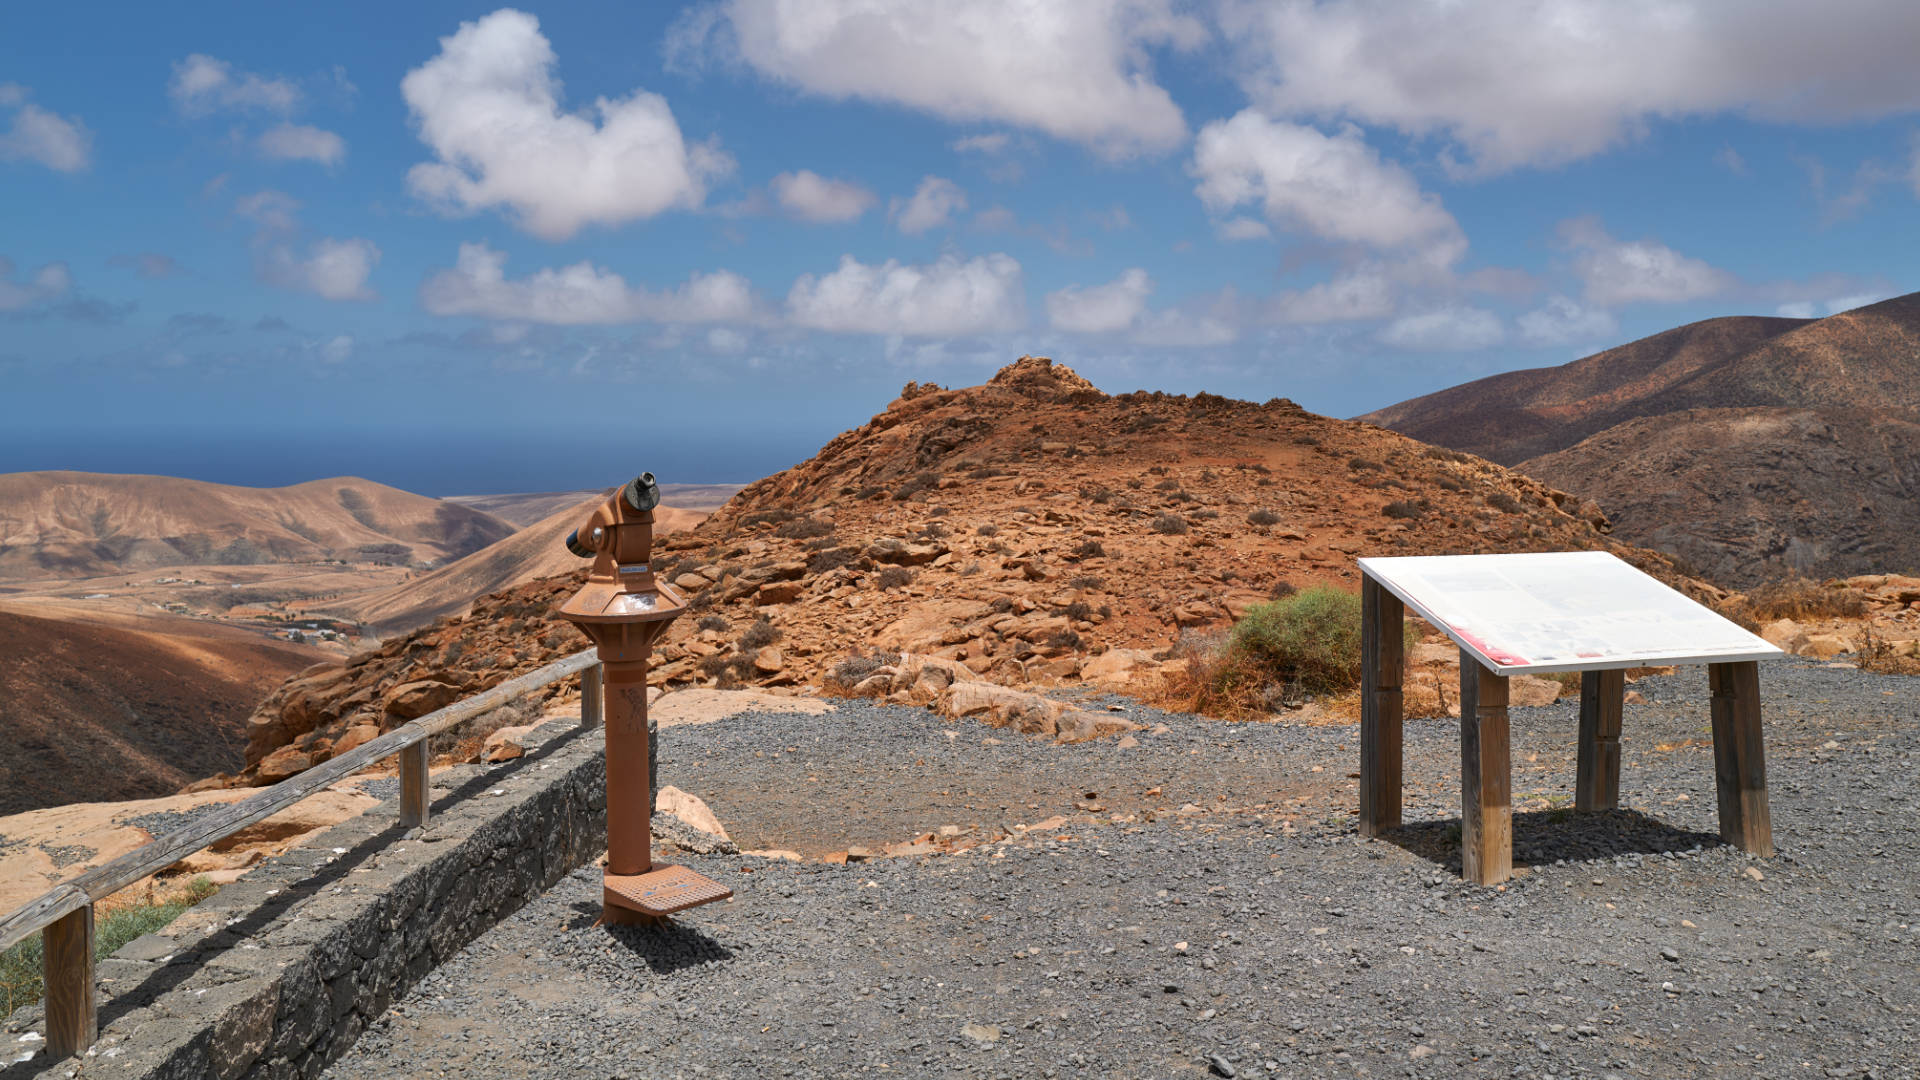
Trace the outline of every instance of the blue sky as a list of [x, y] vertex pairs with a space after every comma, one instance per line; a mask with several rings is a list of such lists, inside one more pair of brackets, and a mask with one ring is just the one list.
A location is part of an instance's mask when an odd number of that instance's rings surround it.
[[934, 6], [868, 0], [732, 1], [697, 5], [239, 4], [14, 7], [5, 17], [0, 112], [0, 471], [72, 467], [269, 485], [351, 472], [432, 494], [597, 486], [644, 467], [685, 482], [744, 480], [785, 467], [880, 409], [907, 379], [968, 386], [1024, 352], [1054, 356], [1113, 392], [1144, 388], [1293, 400], [1343, 417], [1503, 369], [1553, 365], [1694, 319], [1736, 313], [1814, 316], [1920, 288], [1913, 252], [1920, 232], [1920, 5], [1885, 0], [1814, 4], [1541, 0], [1507, 3], [970, 0]]

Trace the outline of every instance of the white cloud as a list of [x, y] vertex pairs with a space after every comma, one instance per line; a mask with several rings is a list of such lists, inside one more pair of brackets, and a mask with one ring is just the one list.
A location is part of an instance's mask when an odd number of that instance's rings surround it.
[[548, 240], [566, 239], [588, 224], [615, 225], [701, 204], [710, 181], [731, 171], [733, 162], [713, 144], [687, 145], [664, 97], [640, 90], [620, 99], [596, 98], [593, 109], [599, 119], [561, 110], [554, 52], [532, 15], [502, 8], [441, 39], [441, 53], [404, 76], [401, 89], [422, 140], [440, 160], [413, 166], [407, 180], [414, 193], [448, 212], [472, 212], [495, 207], [509, 208], [523, 229]]
[[0, 255], [0, 311], [18, 311], [61, 296], [72, 287], [71, 273], [65, 263], [55, 262], [43, 265], [20, 282], [12, 281], [16, 265], [9, 259]]
[[1448, 135], [1483, 172], [1577, 160], [1642, 134], [1653, 120], [1734, 112], [1765, 120], [1828, 123], [1870, 119], [1920, 109], [1920, 65], [1913, 64], [1912, 43], [1920, 38], [1920, 7], [1907, 0], [1853, 0], [1842, 8], [1810, 3], [1747, 4], [1694, 0], [1658, 3], [1611, 0], [1511, 0], [1466, 4], [1370, 0], [1324, 3], [1223, 0], [1223, 36], [1238, 49], [1237, 77], [1255, 105], [1273, 114], [1389, 126], [1410, 135]]
[[1815, 305], [1809, 301], [1782, 303], [1776, 309], [1775, 314], [1780, 317], [1799, 319], [1809, 319], [1816, 318]]
[[1610, 337], [1618, 332], [1618, 323], [1611, 313], [1602, 309], [1584, 306], [1567, 296], [1555, 295], [1547, 299], [1540, 308], [1520, 315], [1514, 320], [1520, 339], [1527, 344], [1544, 346], [1591, 342]]
[[0, 109], [11, 108], [15, 110], [6, 128], [0, 131], [0, 161], [29, 160], [60, 172], [76, 172], [89, 167], [93, 137], [77, 117], [63, 117], [28, 102], [29, 90], [17, 84], [0, 82]]
[[1329, 280], [1301, 290], [1282, 292], [1266, 304], [1266, 316], [1274, 321], [1289, 324], [1311, 324], [1378, 319], [1391, 315], [1395, 307], [1395, 292], [1392, 280], [1384, 268], [1376, 264], [1367, 264], [1338, 273]]
[[1572, 269], [1584, 284], [1586, 301], [1604, 307], [1635, 302], [1679, 302], [1707, 297], [1726, 291], [1735, 285], [1734, 276], [1651, 240], [1632, 242], [1617, 241], [1606, 233], [1596, 218], [1588, 217], [1564, 221], [1559, 228], [1562, 240], [1577, 252]]
[[1107, 333], [1130, 328], [1144, 313], [1147, 298], [1153, 289], [1153, 282], [1143, 268], [1129, 268], [1113, 281], [1104, 285], [1087, 287], [1070, 286], [1048, 294], [1045, 299], [1050, 325], [1057, 330], [1084, 333]]
[[965, 192], [954, 182], [929, 174], [921, 182], [912, 197], [908, 199], [895, 198], [890, 202], [889, 217], [902, 233], [917, 234], [948, 224], [954, 212], [966, 209], [968, 202]]
[[1200, 180], [1197, 193], [1210, 213], [1223, 214], [1247, 204], [1259, 205], [1273, 224], [1303, 229], [1329, 240], [1413, 254], [1435, 266], [1447, 266], [1463, 255], [1467, 243], [1455, 219], [1401, 167], [1385, 161], [1352, 128], [1332, 137], [1310, 127], [1272, 120], [1253, 110], [1245, 110], [1228, 120], [1210, 123], [1199, 133], [1190, 172]]
[[877, 199], [872, 192], [854, 183], [824, 178], [807, 169], [794, 173], [780, 173], [771, 180], [770, 187], [777, 202], [790, 214], [802, 220], [818, 223], [840, 223], [858, 219]]
[[963, 335], [1020, 329], [1026, 322], [1021, 266], [1012, 257], [998, 253], [966, 260], [950, 254], [929, 265], [904, 265], [892, 259], [878, 266], [864, 264], [847, 254], [835, 271], [824, 275], [805, 274], [795, 281], [786, 301], [790, 320], [798, 326], [831, 332], [923, 336]]
[[509, 279], [504, 274], [506, 255], [479, 243], [462, 244], [454, 267], [434, 273], [421, 285], [420, 304], [434, 315], [464, 315], [562, 325], [615, 324], [639, 322], [692, 323], [748, 320], [755, 314], [751, 286], [741, 275], [726, 271], [693, 274], [686, 283], [671, 291], [659, 292], [628, 284], [621, 276], [585, 261], [561, 268], [544, 268], [525, 278]]
[[1231, 218], [1218, 223], [1215, 230], [1221, 239], [1229, 241], [1243, 241], [1271, 238], [1271, 229], [1263, 222], [1256, 219], [1241, 216]]
[[257, 140], [257, 145], [262, 154], [275, 160], [300, 160], [311, 161], [330, 167], [336, 166], [346, 158], [346, 141], [338, 134], [312, 126], [281, 123], [262, 133]]
[[1505, 330], [1498, 316], [1484, 309], [1447, 307], [1405, 316], [1395, 320], [1381, 331], [1379, 339], [1388, 345], [1422, 351], [1463, 351], [1487, 348], [1500, 344], [1505, 338]]
[[320, 349], [321, 356], [329, 363], [342, 363], [352, 356], [355, 346], [355, 339], [348, 335], [338, 335], [325, 343]]
[[989, 133], [963, 137], [950, 144], [953, 150], [964, 153], [971, 152], [991, 155], [1004, 152], [1009, 146], [1012, 137], [1005, 133]]
[[374, 295], [365, 285], [381, 255], [377, 246], [365, 238], [337, 239], [324, 237], [310, 245], [303, 256], [289, 243], [270, 243], [261, 252], [260, 273], [269, 283], [284, 288], [310, 292], [330, 300], [370, 300]]
[[265, 190], [236, 199], [235, 212], [259, 225], [252, 242], [256, 275], [270, 284], [287, 289], [310, 292], [330, 300], [369, 300], [375, 295], [366, 284], [382, 255], [373, 241], [362, 238], [339, 239], [330, 237], [312, 242], [302, 254], [296, 246], [299, 230], [296, 212], [300, 204], [282, 192]]
[[724, 0], [683, 16], [668, 36], [669, 61], [698, 63], [711, 55], [743, 62], [764, 77], [834, 100], [857, 99], [918, 109], [955, 122], [997, 122], [1025, 127], [1081, 143], [1111, 157], [1171, 150], [1185, 141], [1186, 127], [1180, 108], [1151, 75], [1148, 47], [1196, 48], [1209, 34], [1198, 20], [1176, 13], [1174, 0], [1079, 0], [1069, 4], [1027, 0], [956, 0], [932, 4], [883, 3], [878, 0]]
[[1894, 294], [1883, 292], [1872, 292], [1829, 299], [1826, 303], [1827, 314], [1834, 314], [1873, 304], [1889, 298]]
[[253, 73], [235, 72], [231, 64], [205, 54], [193, 54], [174, 64], [168, 91], [177, 109], [185, 115], [204, 115], [219, 110], [259, 110], [284, 114], [293, 110], [301, 98], [300, 89], [284, 78], [270, 78]]

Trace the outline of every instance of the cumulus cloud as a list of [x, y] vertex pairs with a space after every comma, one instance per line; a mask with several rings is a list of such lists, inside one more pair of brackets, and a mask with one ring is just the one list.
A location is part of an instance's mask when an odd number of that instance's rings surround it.
[[60, 172], [76, 172], [87, 168], [91, 160], [92, 135], [77, 117], [62, 117], [30, 102], [28, 89], [17, 84], [3, 83], [0, 87], [0, 109], [13, 111], [4, 129], [0, 129], [0, 161], [31, 161]]
[[231, 63], [197, 52], [174, 64], [168, 92], [177, 110], [186, 115], [199, 116], [222, 110], [246, 111], [255, 110], [285, 114], [292, 111], [300, 101], [301, 93], [293, 83], [283, 78], [235, 71]]
[[1020, 329], [1026, 322], [1021, 265], [1010, 256], [998, 253], [966, 260], [950, 254], [929, 265], [904, 265], [893, 259], [876, 266], [861, 263], [851, 255], [844, 256], [836, 270], [823, 275], [806, 274], [797, 279], [787, 297], [788, 317], [797, 326], [831, 332], [921, 336], [963, 335]]
[[1393, 281], [1384, 268], [1376, 264], [1363, 265], [1337, 273], [1329, 280], [1304, 289], [1281, 292], [1266, 304], [1266, 315], [1270, 320], [1288, 324], [1311, 324], [1378, 319], [1392, 314], [1396, 305]]
[[1584, 285], [1586, 301], [1604, 307], [1635, 302], [1680, 302], [1712, 296], [1734, 287], [1734, 276], [1651, 240], [1624, 242], [1609, 236], [1596, 218], [1586, 217], [1563, 222], [1559, 229], [1562, 240], [1576, 252], [1572, 269]]
[[1311, 127], [1274, 120], [1253, 110], [1245, 110], [1230, 119], [1208, 124], [1199, 134], [1190, 171], [1199, 181], [1197, 193], [1210, 213], [1227, 214], [1244, 205], [1257, 206], [1274, 225], [1304, 230], [1327, 240], [1407, 253], [1439, 267], [1449, 265], [1463, 254], [1467, 244], [1458, 224], [1437, 197], [1423, 191], [1408, 171], [1382, 159], [1353, 128], [1331, 136]]
[[527, 277], [512, 280], [505, 276], [506, 255], [479, 243], [461, 245], [455, 266], [431, 275], [420, 289], [421, 306], [434, 315], [461, 315], [562, 325], [615, 324], [639, 322], [694, 323], [748, 320], [755, 313], [751, 287], [745, 278], [729, 271], [694, 273], [684, 285], [666, 292], [629, 285], [620, 275], [583, 261], [566, 267], [542, 269]]
[[1379, 335], [1381, 341], [1395, 347], [1423, 351], [1463, 351], [1488, 348], [1505, 341], [1505, 330], [1498, 316], [1481, 308], [1447, 307], [1403, 316], [1388, 324]]
[[1084, 333], [1107, 333], [1131, 328], [1145, 311], [1147, 299], [1153, 288], [1153, 281], [1143, 268], [1129, 268], [1113, 281], [1103, 285], [1087, 287], [1070, 286], [1048, 294], [1045, 299], [1050, 325], [1057, 330]]
[[955, 151], [964, 153], [999, 154], [1008, 149], [1011, 139], [1007, 133], [989, 133], [963, 137], [953, 142], [951, 146]]
[[0, 311], [21, 311], [53, 300], [68, 292], [72, 285], [71, 274], [65, 262], [51, 262], [41, 266], [20, 280], [14, 280], [15, 264], [8, 258], [0, 255]]
[[1585, 306], [1566, 296], [1556, 295], [1547, 299], [1540, 308], [1522, 314], [1516, 318], [1515, 323], [1519, 338], [1527, 344], [1541, 346], [1592, 342], [1610, 337], [1618, 332], [1618, 323], [1611, 313], [1602, 309]]
[[1177, 12], [1174, 0], [1092, 0], [1070, 3], [1035, 3], [1030, 0], [958, 0], [935, 4], [889, 4], [866, 0], [723, 0], [683, 16], [668, 36], [669, 62], [688, 67], [715, 57], [744, 64], [768, 79], [834, 100], [856, 99], [920, 110], [952, 121], [1009, 123], [1081, 143], [1111, 158], [1172, 150], [1187, 137], [1183, 115], [1166, 90], [1153, 80], [1147, 50], [1151, 47], [1193, 48], [1206, 41], [1209, 32], [1199, 21]]
[[1215, 231], [1221, 239], [1229, 241], [1244, 241], [1270, 238], [1272, 234], [1270, 229], [1263, 221], [1242, 216], [1227, 219], [1218, 223]]
[[1765, 120], [1840, 124], [1920, 109], [1920, 66], [1912, 63], [1912, 42], [1920, 38], [1920, 6], [1905, 0], [1854, 0], [1841, 12], [1822, 4], [1745, 4], [1695, 0], [1626, 4], [1616, 0], [1512, 0], [1467, 4], [1408, 3], [1403, 0], [1358, 0], [1337, 4], [1284, 0], [1222, 0], [1223, 36], [1237, 48], [1236, 77], [1256, 106], [1276, 115], [1351, 120], [1420, 136], [1442, 134], [1464, 151], [1477, 171], [1558, 164], [1589, 156], [1641, 134], [1653, 120], [1734, 112]]
[[256, 276], [270, 284], [291, 290], [310, 292], [330, 300], [369, 300], [375, 295], [366, 285], [382, 254], [372, 241], [362, 238], [323, 238], [308, 244], [303, 253], [299, 248], [298, 202], [280, 191], [264, 190], [236, 200], [235, 212], [258, 225], [252, 243]]
[[506, 8], [461, 26], [442, 41], [440, 53], [403, 77], [401, 89], [420, 137], [439, 160], [415, 165], [407, 175], [414, 194], [449, 212], [468, 213], [497, 207], [507, 209], [525, 230], [548, 240], [566, 239], [588, 224], [616, 225], [702, 204], [710, 181], [731, 171], [733, 161], [713, 144], [687, 144], [664, 97], [638, 89], [622, 99], [596, 98], [593, 109], [599, 119], [561, 109], [554, 51], [532, 15]]
[[949, 224], [954, 213], [967, 208], [968, 200], [964, 190], [951, 181], [929, 174], [921, 182], [912, 197], [904, 199], [896, 197], [890, 202], [889, 217], [902, 233], [917, 234]]
[[808, 170], [777, 174], [769, 185], [777, 202], [789, 214], [802, 220], [817, 223], [842, 223], [858, 219], [877, 199], [871, 191], [851, 182], [825, 178]]
[[258, 137], [256, 144], [263, 155], [276, 160], [311, 161], [333, 168], [344, 160], [346, 155], [346, 141], [338, 134], [312, 126], [282, 123], [265, 131]]

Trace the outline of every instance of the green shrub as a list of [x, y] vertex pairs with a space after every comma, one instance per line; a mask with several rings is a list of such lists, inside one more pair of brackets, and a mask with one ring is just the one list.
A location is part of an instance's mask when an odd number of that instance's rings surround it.
[[1316, 586], [1252, 608], [1231, 630], [1224, 648], [1241, 656], [1268, 679], [1313, 694], [1331, 694], [1357, 685], [1360, 679], [1361, 605], [1359, 595], [1329, 586]]
[[[219, 889], [203, 876], [197, 876], [188, 882], [184, 891], [165, 903], [136, 904], [114, 908], [100, 917], [96, 926], [94, 954], [96, 961], [106, 958], [135, 938], [161, 929], [193, 905], [213, 895]], [[43, 994], [43, 938], [35, 934], [0, 953], [0, 1016], [39, 1001]]]

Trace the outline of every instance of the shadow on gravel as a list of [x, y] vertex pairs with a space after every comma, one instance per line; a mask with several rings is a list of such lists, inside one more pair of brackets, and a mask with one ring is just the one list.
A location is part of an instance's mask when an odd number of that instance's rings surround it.
[[606, 934], [615, 947], [646, 963], [655, 974], [667, 974], [705, 964], [729, 961], [736, 955], [704, 932], [679, 923], [670, 922], [660, 926], [610, 926], [598, 928], [595, 932]]
[[[1513, 817], [1515, 866], [1536, 866], [1560, 861], [1577, 862], [1605, 860], [1628, 854], [1657, 855], [1669, 852], [1687, 852], [1721, 845], [1719, 835], [1682, 829], [1635, 810], [1611, 810], [1580, 813], [1566, 809], [1514, 813]], [[1381, 838], [1456, 874], [1461, 870], [1460, 821], [1455, 819], [1412, 823], [1382, 834]]]

